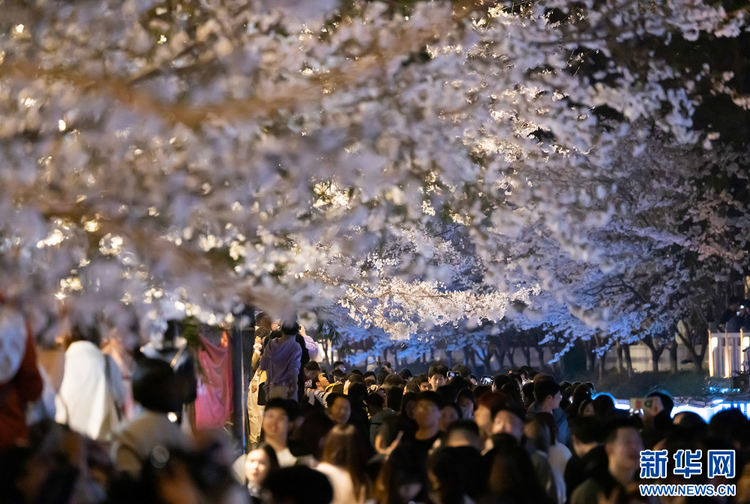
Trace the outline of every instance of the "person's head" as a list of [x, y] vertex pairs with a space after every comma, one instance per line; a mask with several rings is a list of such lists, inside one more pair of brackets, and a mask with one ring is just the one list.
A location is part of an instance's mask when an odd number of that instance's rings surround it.
[[321, 409], [313, 409], [306, 413], [302, 422], [298, 429], [297, 428], [291, 437], [296, 441], [296, 447], [297, 451], [292, 452], [294, 456], [311, 455], [317, 460], [321, 460], [322, 452], [326, 437], [335, 424], [333, 420]]
[[401, 378], [406, 381], [410, 379], [413, 375], [413, 373], [408, 368], [404, 368], [398, 373]]
[[338, 383], [342, 383], [344, 378], [345, 374], [342, 370], [337, 368], [338, 369], [334, 369], [331, 373], [332, 378], [333, 377], [334, 382]]
[[549, 502], [544, 490], [540, 483], [528, 452], [519, 444], [515, 437], [508, 434], [500, 434], [493, 437], [493, 448], [486, 455], [489, 465], [488, 491], [494, 502], [508, 502], [529, 504]]
[[291, 414], [289, 405], [287, 400], [280, 398], [273, 398], [268, 401], [265, 407], [262, 427], [267, 441], [272, 441], [276, 443], [286, 444], [289, 431]]
[[387, 390], [394, 387], [404, 387], [405, 381], [397, 374], [390, 374], [385, 377], [383, 383], [382, 387]]
[[377, 504], [407, 504], [411, 502], [426, 502], [429, 489], [424, 461], [413, 451], [403, 446], [398, 446], [383, 463], [375, 483], [375, 497]]
[[330, 504], [333, 499], [333, 489], [327, 477], [322, 473], [306, 466], [299, 465], [280, 469], [269, 474], [264, 483], [264, 503], [269, 504]]
[[591, 417], [595, 416], [595, 409], [593, 400], [588, 399], [584, 399], [579, 406], [577, 416], [584, 417]]
[[404, 396], [403, 390], [399, 387], [392, 387], [386, 391], [385, 398], [385, 406], [389, 408], [395, 412], [399, 412], [401, 409], [402, 400]]
[[348, 422], [351, 414], [351, 404], [350, 400], [347, 396], [333, 393], [328, 396], [326, 400], [328, 407], [328, 413], [331, 419], [338, 425], [343, 425]]
[[347, 471], [351, 478], [357, 495], [366, 483], [366, 468], [369, 455], [365, 441], [357, 428], [351, 425], [337, 425], [328, 433], [323, 450], [321, 461], [338, 467]]
[[422, 374], [418, 376], [417, 376], [415, 380], [416, 385], [418, 386], [419, 392], [422, 392], [430, 390], [430, 383], [428, 378], [426, 374]]
[[537, 420], [546, 426], [549, 432], [549, 438], [550, 446], [555, 445], [558, 435], [558, 428], [555, 420], [553, 414], [544, 412], [540, 412], [535, 415], [535, 419]]
[[172, 368], [169, 363], [159, 359], [148, 359], [137, 350], [132, 378], [132, 387], [133, 399], [146, 409], [162, 413], [177, 412], [182, 408], [183, 399], [178, 381]]
[[462, 389], [458, 394], [456, 402], [461, 411], [462, 418], [467, 419], [474, 419], [474, 409], [475, 403], [474, 396], [473, 392], [469, 389]]
[[471, 374], [471, 371], [466, 365], [462, 364], [456, 364], [452, 369], [453, 372], [457, 375], [459, 375], [464, 378], [469, 378]]
[[493, 423], [492, 424], [492, 435], [504, 433], [512, 435], [519, 443], [523, 437], [525, 417], [524, 411], [519, 409], [506, 407], [502, 407], [492, 412]]
[[575, 453], [581, 458], [592, 449], [603, 443], [604, 435], [601, 423], [594, 417], [577, 417], [570, 420], [569, 426], [572, 444]]
[[645, 407], [643, 411], [644, 415], [644, 418], [649, 417], [653, 418], [660, 413], [664, 412], [666, 416], [671, 417], [671, 413], [674, 405], [673, 399], [668, 395], [662, 392], [653, 392], [646, 397], [649, 406]]
[[71, 327], [71, 331], [69, 336], [67, 339], [67, 344], [69, 345], [76, 342], [82, 341], [86, 341], [94, 344], [95, 346], [100, 347], [102, 342], [101, 332], [95, 324], [90, 324], [86, 325], [82, 324], [76, 324]]
[[615, 405], [614, 400], [611, 395], [604, 393], [600, 393], [594, 398], [593, 403], [595, 414], [599, 419], [604, 420], [608, 419], [612, 415], [615, 410]]
[[374, 394], [372, 393], [367, 395], [365, 399], [367, 406], [368, 412], [371, 417], [380, 412], [384, 410], [385, 401], [383, 397], [379, 394]]
[[449, 426], [456, 421], [462, 419], [461, 412], [458, 406], [454, 403], [444, 403], [444, 404], [440, 411], [439, 428], [440, 432], [446, 432]]
[[441, 386], [445, 384], [448, 371], [447, 367], [442, 364], [433, 364], [429, 369], [428, 373], [428, 377], [430, 385], [432, 390], [435, 391]]
[[748, 419], [739, 408], [731, 408], [719, 411], [711, 417], [708, 430], [709, 435], [732, 442], [737, 450], [747, 447], [750, 436], [748, 434]]
[[536, 450], [546, 453], [548, 452], [551, 444], [551, 437], [548, 426], [536, 416], [533, 420], [527, 422], [524, 426], [523, 433], [533, 444]]
[[321, 370], [319, 363], [315, 361], [311, 360], [304, 366], [305, 378], [307, 380], [312, 380], [316, 376], [320, 374]]
[[696, 413], [691, 411], [683, 411], [676, 414], [674, 418], [674, 425], [678, 427], [683, 432], [685, 432], [697, 438], [705, 436], [708, 431], [708, 425], [702, 417]]
[[319, 391], [324, 391], [330, 383], [325, 373], [320, 371], [313, 379], [313, 388]]
[[476, 423], [470, 420], [457, 420], [450, 424], [445, 432], [443, 445], [451, 447], [466, 446], [470, 446], [479, 450], [481, 449], [479, 428]]
[[427, 464], [428, 474], [432, 487], [432, 494], [438, 497], [436, 501], [444, 504], [463, 503], [467, 495], [476, 499], [484, 494], [485, 480], [483, 472], [484, 464], [480, 452], [472, 447], [441, 447], [428, 456]]
[[555, 409], [559, 408], [562, 395], [560, 387], [555, 381], [550, 378], [545, 378], [535, 382], [533, 385], [533, 393], [536, 401], [542, 411], [550, 412]]
[[295, 336], [300, 333], [300, 328], [299, 324], [295, 321], [288, 321], [283, 323], [281, 327], [281, 331], [283, 335], [291, 336]]
[[345, 373], [346, 369], [346, 364], [342, 361], [335, 361], [333, 365], [333, 367], [334, 371], [339, 370], [343, 373]]
[[267, 445], [263, 445], [249, 452], [245, 459], [245, 476], [249, 485], [257, 488], [261, 487], [268, 474], [280, 468], [278, 460], [274, 449]]
[[414, 419], [414, 415], [416, 403], [417, 396], [418, 395], [410, 392], [403, 395], [401, 402], [400, 414], [411, 419]]
[[344, 386], [344, 392], [346, 395], [353, 384], [360, 384], [364, 385], [364, 377], [360, 374], [355, 373], [351, 373], [345, 377]]
[[610, 469], [613, 473], [622, 471], [635, 473], [638, 469], [640, 464], [640, 453], [644, 448], [641, 436], [638, 430], [632, 422], [627, 420], [614, 420], [607, 427], [605, 438], [605, 449], [608, 456]]
[[480, 396], [477, 400], [474, 415], [475, 420], [484, 438], [489, 438], [492, 434], [492, 428], [493, 422], [492, 411], [498, 409], [507, 405], [508, 399], [505, 394], [498, 392], [489, 392]]
[[365, 399], [368, 394], [367, 388], [364, 383], [354, 383], [350, 385], [347, 394], [351, 401], [353, 407], [360, 408], [365, 408], [364, 403]]
[[430, 391], [420, 393], [416, 397], [416, 401], [414, 411], [414, 417], [419, 429], [429, 431], [438, 430], [441, 417], [441, 409], [444, 403], [442, 397], [435, 392]]

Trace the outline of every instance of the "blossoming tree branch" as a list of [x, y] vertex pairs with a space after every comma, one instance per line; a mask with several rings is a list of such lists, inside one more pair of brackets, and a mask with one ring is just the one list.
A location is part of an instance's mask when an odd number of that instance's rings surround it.
[[647, 338], [654, 344], [675, 338], [675, 324], [704, 328], [725, 293], [746, 274], [748, 238], [747, 145], [749, 117], [748, 7], [745, 2], [533, 1], [214, 1], [89, 0], [64, 2], [4, 0], [0, 34], [0, 290], [40, 319], [55, 317], [63, 303], [69, 317], [93, 324], [102, 313], [116, 324], [134, 314], [156, 326], [167, 317], [193, 315], [210, 325], [229, 320], [238, 304], [252, 304], [282, 316], [307, 312], [334, 322], [353, 338], [376, 335], [383, 341], [400, 340], [420, 350], [433, 338], [493, 338], [476, 328], [501, 323], [519, 328], [546, 327], [563, 352], [577, 338], [602, 338], [611, 344]]

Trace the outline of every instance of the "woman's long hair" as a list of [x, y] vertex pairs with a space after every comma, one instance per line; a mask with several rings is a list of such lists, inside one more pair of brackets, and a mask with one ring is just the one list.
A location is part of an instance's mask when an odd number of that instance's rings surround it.
[[375, 500], [377, 504], [403, 504], [398, 489], [404, 485], [416, 483], [421, 485], [420, 492], [411, 500], [415, 502], [427, 502], [429, 490], [428, 478], [424, 461], [412, 451], [400, 446], [394, 450], [382, 464], [375, 485]]
[[338, 467], [347, 471], [351, 478], [356, 496], [361, 496], [364, 491], [365, 497], [369, 496], [370, 485], [366, 472], [366, 468], [368, 460], [368, 452], [366, 444], [359, 431], [353, 425], [337, 425], [328, 434], [322, 455], [321, 461]]

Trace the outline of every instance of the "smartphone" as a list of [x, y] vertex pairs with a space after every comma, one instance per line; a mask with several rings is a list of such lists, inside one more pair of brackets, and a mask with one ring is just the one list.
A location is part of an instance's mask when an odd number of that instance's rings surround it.
[[481, 384], [484, 385], [492, 385], [493, 382], [493, 378], [489, 376], [486, 376], [481, 379]]

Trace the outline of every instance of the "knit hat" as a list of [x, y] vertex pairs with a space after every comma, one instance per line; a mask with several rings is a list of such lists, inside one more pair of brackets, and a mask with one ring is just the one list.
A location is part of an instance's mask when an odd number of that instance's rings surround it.
[[26, 339], [27, 335], [25, 322], [23, 316], [17, 311], [6, 306], [0, 305], [0, 384], [10, 381], [17, 373], [26, 350]]

